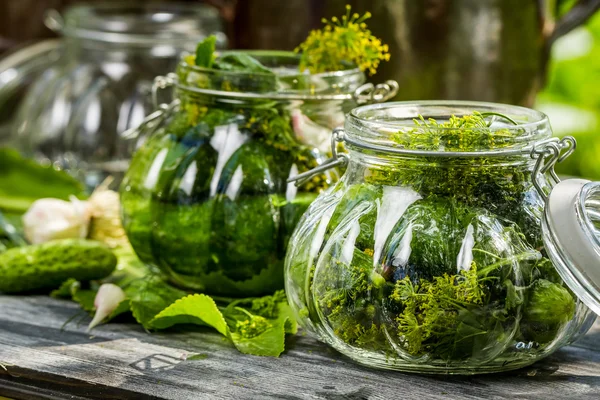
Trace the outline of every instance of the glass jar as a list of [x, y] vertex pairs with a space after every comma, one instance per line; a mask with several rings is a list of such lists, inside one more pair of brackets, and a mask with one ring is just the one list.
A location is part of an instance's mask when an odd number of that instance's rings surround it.
[[246, 52], [277, 73], [252, 73], [201, 68], [182, 61], [175, 74], [156, 79], [159, 87], [174, 86], [176, 100], [151, 114], [139, 132], [145, 143], [135, 154], [121, 187], [123, 222], [130, 241], [141, 260], [165, 273], [177, 285], [202, 292], [230, 296], [252, 296], [270, 293], [283, 287], [283, 261], [289, 237], [295, 225], [312, 200], [336, 178], [330, 173], [317, 176], [300, 189], [286, 182], [289, 177], [313, 168], [326, 159], [331, 129], [343, 123], [344, 113], [356, 105], [356, 101], [384, 99], [382, 91], [391, 90], [392, 96], [398, 87], [365, 85], [365, 76], [360, 70], [352, 68], [341, 71], [311, 75], [298, 73], [299, 56], [290, 52]]
[[[200, 5], [108, 4], [79, 5], [68, 8], [63, 19], [56, 11], [47, 13], [46, 24], [62, 36], [59, 61], [54, 61], [47, 52], [32, 53], [28, 47], [20, 51], [11, 74], [12, 80], [26, 81], [31, 73], [29, 66], [46, 63], [46, 70], [37, 74], [20, 101], [13, 123], [13, 137], [9, 143], [40, 162], [53, 163], [57, 168], [66, 169], [93, 188], [108, 175], [122, 178], [135, 143], [123, 140], [120, 135], [125, 131], [138, 125], [152, 109], [151, 90], [154, 76], [173, 71], [183, 51], [193, 51], [197, 42], [210, 34], [217, 34], [219, 46], [224, 47], [225, 41], [218, 12], [212, 7]], [[33, 59], [23, 62], [24, 57]]]
[[[584, 333], [595, 317], [562, 281], [544, 247], [540, 220], [545, 206], [541, 194], [550, 187], [544, 169], [536, 176], [532, 148], [553, 141], [547, 116], [539, 112], [515, 106], [472, 102], [402, 102], [360, 107], [348, 114], [344, 130], [334, 134], [348, 149], [346, 172], [337, 184], [319, 196], [307, 210], [291, 238], [285, 264], [287, 298], [303, 328], [359, 363], [374, 367], [426, 373], [471, 374], [516, 369], [535, 362]], [[443, 122], [479, 111], [486, 126], [442, 128], [428, 118]]]
[[14, 139], [13, 128], [16, 111], [27, 90], [37, 78], [47, 70], [57, 64], [61, 55], [61, 41], [57, 39], [48, 39], [23, 48], [18, 48], [7, 54], [3, 54], [0, 60], [0, 147], [11, 144]]

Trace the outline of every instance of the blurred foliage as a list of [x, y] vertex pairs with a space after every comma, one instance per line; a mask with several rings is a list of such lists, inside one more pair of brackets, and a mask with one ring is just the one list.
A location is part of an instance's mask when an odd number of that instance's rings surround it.
[[[584, 177], [589, 179], [600, 180], [600, 13], [596, 13], [584, 27], [578, 28], [556, 42], [553, 50], [546, 88], [538, 96], [537, 107], [549, 115], [556, 136], [572, 135], [578, 140], [577, 152], [556, 168], [559, 174]], [[564, 15], [573, 1], [559, 1], [557, 5], [557, 15]]]

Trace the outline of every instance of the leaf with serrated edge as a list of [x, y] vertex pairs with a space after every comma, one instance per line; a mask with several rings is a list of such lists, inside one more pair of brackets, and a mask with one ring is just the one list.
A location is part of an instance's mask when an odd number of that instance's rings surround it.
[[73, 301], [79, 303], [83, 310], [89, 313], [93, 313], [95, 309], [94, 303], [97, 291], [93, 290], [87, 290], [89, 289], [82, 290], [80, 289], [73, 292], [72, 297]]
[[202, 294], [193, 294], [180, 299], [162, 311], [150, 322], [150, 327], [158, 329], [164, 329], [176, 324], [188, 323], [206, 325], [213, 327], [220, 333], [226, 336], [228, 335], [228, 328], [222, 314], [216, 305], [213, 299], [206, 295]]
[[156, 315], [179, 299], [185, 296], [186, 292], [180, 290], [169, 285], [158, 277], [155, 276], [132, 282], [125, 290], [126, 294], [130, 299], [130, 307], [133, 315], [137, 322], [141, 324], [147, 329], [151, 328], [150, 322]]

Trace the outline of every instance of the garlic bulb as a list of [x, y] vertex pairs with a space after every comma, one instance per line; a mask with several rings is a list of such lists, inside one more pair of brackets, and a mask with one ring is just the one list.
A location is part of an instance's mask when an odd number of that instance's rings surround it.
[[83, 238], [87, 237], [90, 219], [90, 210], [87, 202], [79, 200], [72, 195], [70, 201], [66, 201], [52, 198], [39, 199], [32, 204], [26, 213], [22, 216], [25, 236], [28, 241], [33, 244], [37, 244], [56, 239], [77, 238]]

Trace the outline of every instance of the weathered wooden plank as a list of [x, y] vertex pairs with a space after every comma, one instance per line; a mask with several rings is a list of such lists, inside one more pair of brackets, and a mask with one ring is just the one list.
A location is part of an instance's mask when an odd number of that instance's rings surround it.
[[[434, 399], [495, 399], [600, 398], [600, 326], [596, 325], [591, 333], [578, 344], [567, 348], [530, 368], [510, 373], [471, 377], [436, 377], [372, 370], [357, 365], [328, 347], [306, 336], [298, 335], [288, 339], [286, 352], [279, 359], [242, 355], [218, 334], [200, 328], [191, 332], [174, 331], [149, 334], [136, 325], [113, 323], [97, 328], [91, 336], [85, 332], [85, 324], [72, 323], [61, 329], [63, 323], [79, 311], [76, 304], [40, 296], [0, 296], [0, 362], [6, 365], [7, 372], [0, 369], [0, 394], [4, 394], [3, 388], [12, 387], [12, 394], [35, 390], [36, 385], [46, 389], [38, 398], [51, 398], [61, 391], [83, 398], [131, 398], [200, 399], [204, 398], [247, 399], [275, 398], [290, 399], [376, 399], [399, 398]], [[198, 353], [207, 355], [203, 360], [184, 361], [185, 355]]]

